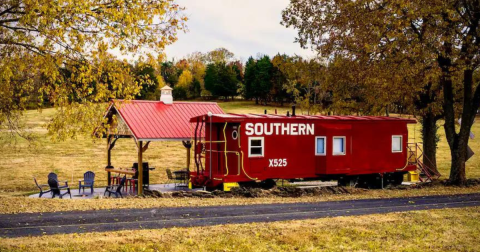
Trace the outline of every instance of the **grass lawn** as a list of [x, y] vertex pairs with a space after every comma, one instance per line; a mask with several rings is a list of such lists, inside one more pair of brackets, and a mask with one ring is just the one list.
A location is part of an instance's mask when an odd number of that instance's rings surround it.
[[96, 233], [57, 235], [45, 236], [39, 238], [16, 238], [0, 239], [0, 250], [21, 251], [203, 251], [363, 251], [478, 251], [480, 247], [478, 240], [480, 236], [480, 207], [451, 209], [382, 214], [351, 217], [340, 217], [308, 220], [267, 223], [237, 224], [190, 228], [173, 228], [157, 230], [143, 230]]

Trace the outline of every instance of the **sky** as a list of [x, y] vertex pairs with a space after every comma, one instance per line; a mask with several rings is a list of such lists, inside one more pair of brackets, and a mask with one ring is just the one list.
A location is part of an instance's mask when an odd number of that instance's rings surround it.
[[204, 53], [220, 47], [224, 47], [235, 54], [236, 59], [246, 61], [249, 56], [256, 57], [258, 53], [273, 56], [280, 52], [290, 55], [296, 54], [305, 57], [312, 57], [316, 54], [309, 49], [302, 49], [298, 43], [294, 43], [296, 33], [295, 29], [285, 27], [280, 24], [281, 18], [281, 11], [288, 6], [289, 0], [177, 0], [178, 4], [186, 8], [185, 15], [190, 19], [187, 21], [188, 33], [178, 33], [178, 40], [165, 49], [168, 59], [180, 59], [193, 52], [198, 51]]

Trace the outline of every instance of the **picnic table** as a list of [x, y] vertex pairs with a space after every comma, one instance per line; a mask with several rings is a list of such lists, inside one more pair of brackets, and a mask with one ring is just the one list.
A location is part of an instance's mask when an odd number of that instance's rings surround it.
[[128, 169], [114, 168], [105, 168], [105, 171], [112, 173], [118, 173], [123, 174], [130, 175], [134, 176], [136, 172], [132, 169]]

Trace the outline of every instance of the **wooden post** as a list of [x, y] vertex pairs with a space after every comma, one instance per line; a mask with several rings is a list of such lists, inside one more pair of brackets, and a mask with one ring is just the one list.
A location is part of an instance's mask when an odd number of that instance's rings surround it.
[[[107, 138], [107, 167], [110, 167], [111, 165], [111, 139], [112, 139], [111, 135], [108, 135]], [[111, 185], [111, 172], [107, 172], [107, 180], [108, 185]]]
[[143, 153], [143, 141], [138, 141], [138, 195], [142, 195], [143, 193], [143, 159], [142, 155]]
[[190, 168], [190, 147], [188, 147], [186, 148], [187, 154], [187, 169], [189, 172]]
[[187, 165], [186, 167], [189, 172], [190, 170], [190, 160], [191, 162], [190, 157], [191, 153], [190, 152], [192, 144], [191, 141], [182, 141], [183, 144], [186, 149], [187, 153]]

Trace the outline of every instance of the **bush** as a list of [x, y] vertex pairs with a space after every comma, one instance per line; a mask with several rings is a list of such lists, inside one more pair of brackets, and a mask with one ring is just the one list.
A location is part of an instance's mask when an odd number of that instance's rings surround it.
[[177, 100], [182, 100], [187, 99], [187, 89], [182, 86], [174, 86], [172, 94], [174, 99]]

